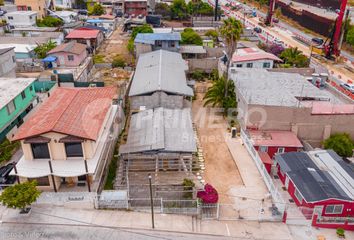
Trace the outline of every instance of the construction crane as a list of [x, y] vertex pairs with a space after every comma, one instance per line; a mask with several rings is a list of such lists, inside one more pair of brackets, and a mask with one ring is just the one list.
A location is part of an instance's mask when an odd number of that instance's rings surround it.
[[269, 7], [267, 15], [264, 23], [266, 26], [270, 26], [272, 25], [272, 21], [275, 8], [275, 4], [276, 0], [270, 0], [269, 3]]
[[346, 10], [347, 2], [349, 0], [342, 0], [339, 12], [335, 22], [335, 25], [332, 33], [330, 37], [325, 42], [323, 46], [324, 54], [327, 59], [332, 59], [334, 55], [336, 57], [340, 56], [340, 43], [342, 28], [343, 21], [346, 14]]

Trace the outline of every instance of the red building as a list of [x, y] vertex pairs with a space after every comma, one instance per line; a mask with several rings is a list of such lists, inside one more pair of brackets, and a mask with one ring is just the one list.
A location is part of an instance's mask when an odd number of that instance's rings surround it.
[[125, 0], [124, 3], [124, 13], [126, 14], [137, 16], [141, 14], [141, 15], [146, 16], [148, 12], [147, 1], [148, 0]]
[[306, 212], [302, 211], [307, 219], [312, 219], [312, 226], [328, 228], [336, 228], [340, 227], [347, 230], [354, 230], [354, 165], [346, 162], [332, 150], [318, 150], [307, 152], [294, 152], [276, 155], [275, 159], [278, 166], [278, 176], [293, 199], [297, 206], [305, 207]]

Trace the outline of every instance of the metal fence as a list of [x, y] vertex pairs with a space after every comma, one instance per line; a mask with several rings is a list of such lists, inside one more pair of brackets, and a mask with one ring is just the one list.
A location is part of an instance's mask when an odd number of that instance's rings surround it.
[[260, 158], [251, 141], [243, 130], [241, 128], [241, 137], [246, 147], [246, 148], [254, 161], [257, 167], [257, 168], [261, 175], [272, 197], [272, 199], [279, 212], [283, 213], [285, 209], [285, 202], [272, 180]]

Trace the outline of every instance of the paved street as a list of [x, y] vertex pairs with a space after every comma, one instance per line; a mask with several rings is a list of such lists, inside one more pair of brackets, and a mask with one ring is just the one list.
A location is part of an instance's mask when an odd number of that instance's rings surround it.
[[[229, 237], [221, 236], [212, 236], [197, 234], [190, 234], [170, 232], [156, 231], [116, 228], [94, 227], [52, 225], [34, 224], [4, 224], [0, 226], [0, 240], [24, 240], [22, 239], [31, 240], [43, 240], [47, 239], [54, 240], [94, 240], [98, 239], [103, 240], [119, 239], [150, 240], [162, 239], [169, 240], [176, 240], [193, 239], [198, 240], [207, 239], [232, 239]], [[236, 240], [237, 238], [231, 238]]]

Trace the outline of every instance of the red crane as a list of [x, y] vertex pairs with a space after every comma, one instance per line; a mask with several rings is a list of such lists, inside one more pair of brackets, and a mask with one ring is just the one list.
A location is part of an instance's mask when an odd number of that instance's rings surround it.
[[270, 0], [269, 3], [269, 9], [264, 23], [266, 24], [264, 25], [271, 26], [272, 24], [272, 20], [275, 8], [275, 4], [276, 0]]
[[329, 39], [330, 40], [328, 43], [328, 38], [324, 44], [324, 49], [325, 57], [329, 59], [333, 57], [331, 56], [336, 56], [336, 57], [340, 56], [340, 39], [342, 27], [342, 25], [344, 18], [346, 10], [347, 2], [347, 0], [342, 0], [342, 1], [338, 15], [336, 19], [334, 28], [332, 33]]

